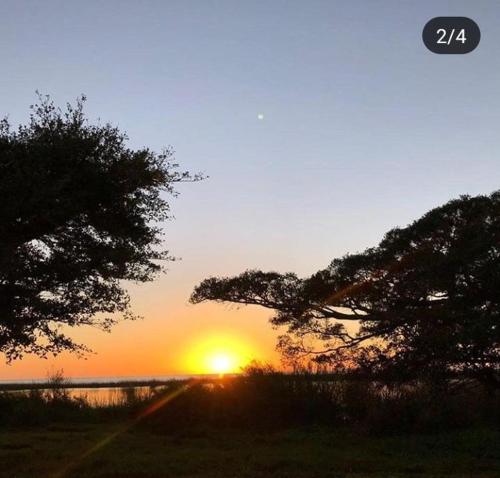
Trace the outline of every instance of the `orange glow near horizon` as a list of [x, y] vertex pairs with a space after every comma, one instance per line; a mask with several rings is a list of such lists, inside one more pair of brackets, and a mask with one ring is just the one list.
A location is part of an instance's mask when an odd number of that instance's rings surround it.
[[214, 333], [212, 335], [196, 338], [187, 349], [186, 362], [186, 368], [190, 373], [201, 374], [217, 374], [221, 375], [229, 373], [238, 373], [253, 360], [256, 359], [255, 353], [248, 344], [241, 338], [234, 335]]
[[[167, 279], [174, 279], [173, 271], [169, 276], [160, 279], [158, 284], [134, 288], [134, 311], [143, 316], [144, 320], [119, 322], [109, 334], [90, 328], [84, 328], [67, 331], [76, 341], [90, 346], [94, 352], [81, 357], [74, 354], [63, 353], [55, 357], [49, 355], [45, 360], [29, 354], [8, 364], [0, 359], [0, 380], [19, 380], [44, 379], [54, 370], [63, 370], [64, 376], [70, 379], [89, 378], [117, 380], [124, 379], [200, 374], [215, 374], [220, 375], [237, 373], [253, 360], [275, 364], [279, 362], [279, 355], [275, 352], [276, 332], [268, 325], [268, 311], [254, 307], [235, 310], [215, 304], [201, 304], [194, 307], [183, 302], [188, 292], [168, 283]], [[173, 292], [168, 296], [157, 294], [157, 290], [165, 288]]]

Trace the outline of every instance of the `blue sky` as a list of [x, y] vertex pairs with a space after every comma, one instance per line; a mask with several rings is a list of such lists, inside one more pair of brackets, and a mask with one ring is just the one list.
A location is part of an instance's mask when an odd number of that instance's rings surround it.
[[[427, 210], [461, 194], [489, 193], [499, 187], [500, 115], [500, 3], [495, 0], [469, 1], [404, 0], [312, 1], [92, 1], [80, 2], [46, 1], [5, 1], [0, 4], [1, 109], [14, 123], [26, 120], [37, 89], [62, 104], [85, 92], [89, 116], [114, 123], [129, 133], [131, 146], [175, 147], [177, 160], [186, 168], [207, 173], [211, 177], [202, 183], [181, 186], [181, 196], [172, 203], [176, 220], [166, 225], [167, 247], [183, 260], [172, 265], [170, 273], [153, 284], [131, 289], [137, 308], [165, 339], [167, 348], [173, 328], [184, 327], [186, 334], [199, 323], [201, 310], [185, 304], [193, 285], [210, 274], [235, 274], [247, 268], [289, 270], [305, 275], [327, 265], [333, 257], [374, 245], [388, 228], [409, 223]], [[483, 38], [477, 50], [464, 56], [431, 54], [422, 43], [421, 32], [429, 18], [443, 15], [471, 16], [480, 26]], [[245, 333], [254, 313], [210, 309], [221, 328], [236, 326]], [[139, 325], [124, 325], [117, 334], [96, 339], [98, 356], [89, 360], [103, 360], [117, 336], [126, 342]], [[266, 328], [264, 312], [255, 311], [257, 327]], [[5, 374], [24, 375], [24, 366], [15, 364]], [[28, 361], [33, 370], [41, 370], [39, 361]], [[144, 338], [145, 349], [152, 345]]]

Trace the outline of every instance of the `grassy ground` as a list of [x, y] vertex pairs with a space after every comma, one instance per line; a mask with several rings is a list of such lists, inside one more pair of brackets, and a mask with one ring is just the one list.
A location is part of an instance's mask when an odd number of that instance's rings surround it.
[[35, 477], [91, 477], [95, 478], [126, 477], [205, 477], [209, 478], [264, 477], [322, 478], [327, 477], [408, 477], [413, 476], [500, 477], [500, 433], [486, 430], [464, 431], [438, 435], [401, 436], [397, 437], [370, 437], [337, 430], [305, 429], [266, 433], [235, 431], [210, 431], [169, 434], [154, 433], [122, 423], [99, 425], [82, 424], [54, 426], [43, 429], [0, 431], [0, 476], [16, 478]]

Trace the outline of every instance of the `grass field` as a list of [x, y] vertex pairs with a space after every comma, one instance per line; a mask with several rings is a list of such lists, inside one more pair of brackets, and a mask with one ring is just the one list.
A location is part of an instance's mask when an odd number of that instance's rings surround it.
[[126, 422], [100, 425], [80, 424], [67, 424], [45, 428], [5, 431], [0, 432], [0, 476], [12, 478], [73, 477], [124, 477], [129, 478], [144, 477], [249, 477], [323, 478], [328, 477], [408, 477], [413, 476], [500, 477], [500, 433], [483, 429], [436, 435], [377, 437], [339, 430], [327, 430], [319, 428], [299, 429], [268, 433], [237, 431], [186, 431], [173, 434], [153, 433], [141, 428], [130, 427]]

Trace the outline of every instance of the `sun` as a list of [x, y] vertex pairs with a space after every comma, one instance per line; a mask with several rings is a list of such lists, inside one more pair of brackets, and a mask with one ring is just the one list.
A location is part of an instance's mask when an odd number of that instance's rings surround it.
[[242, 339], [234, 335], [222, 334], [213, 333], [213, 335], [201, 336], [195, 339], [188, 348], [186, 356], [186, 367], [190, 373], [201, 374], [214, 374], [221, 375], [238, 373], [255, 358], [255, 354], [247, 343]]
[[226, 374], [230, 372], [233, 367], [232, 364], [234, 361], [234, 359], [225, 353], [219, 353], [210, 358], [210, 365], [214, 373], [219, 374]]

